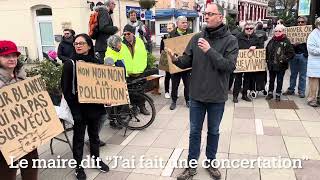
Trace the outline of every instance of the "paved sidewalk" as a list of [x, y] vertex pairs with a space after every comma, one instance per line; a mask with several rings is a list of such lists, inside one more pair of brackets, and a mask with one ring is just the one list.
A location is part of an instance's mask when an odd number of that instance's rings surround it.
[[[250, 169], [239, 168], [221, 169], [224, 180], [318, 180], [320, 176], [320, 109], [307, 106], [306, 99], [302, 99], [297, 96], [290, 96], [289, 99], [294, 100], [298, 106], [299, 110], [276, 110], [270, 109], [264, 97], [260, 96], [252, 102], [248, 103], [241, 100], [237, 104], [233, 104], [229, 95], [221, 125], [221, 131], [218, 153], [218, 158], [231, 160], [242, 159], [256, 159], [260, 157], [264, 159], [271, 160], [280, 156], [285, 160], [296, 159], [302, 159], [302, 169], [272, 169], [255, 167]], [[117, 180], [173, 180], [184, 169], [173, 169], [168, 166], [169, 162], [179, 159], [184, 160], [187, 156], [189, 127], [189, 109], [185, 106], [182, 86], [180, 89], [177, 109], [173, 111], [168, 110], [172, 100], [164, 99], [163, 80], [161, 80], [162, 96], [153, 96], [157, 111], [156, 119], [150, 127], [141, 131], [129, 131], [124, 138], [124, 130], [112, 130], [107, 124], [100, 134], [103, 141], [107, 142], [107, 145], [101, 148], [101, 157], [116, 156], [131, 160], [135, 157], [136, 163], [136, 168], [128, 168], [128, 162], [120, 162], [116, 168], [112, 168], [109, 173], [102, 173], [95, 169], [85, 169], [89, 180], [100, 180], [104, 179]], [[67, 144], [54, 140], [54, 155], [50, 154], [49, 144], [43, 146], [39, 149], [40, 159], [56, 159], [58, 155], [63, 159], [72, 159], [72, 153]], [[39, 180], [75, 180], [74, 170], [69, 168], [62, 169], [39, 169]], [[146, 159], [162, 159], [165, 167], [153, 168], [139, 168], [139, 160], [142, 156]], [[205, 122], [203, 129], [200, 161], [205, 158], [206, 131], [207, 127]], [[211, 179], [208, 173], [202, 168], [198, 168], [198, 173], [193, 179], [200, 180], [207, 180]], [[112, 167], [116, 160], [103, 160]], [[288, 72], [285, 79], [284, 90], [288, 87]], [[85, 146], [84, 154], [89, 155], [89, 148]]]

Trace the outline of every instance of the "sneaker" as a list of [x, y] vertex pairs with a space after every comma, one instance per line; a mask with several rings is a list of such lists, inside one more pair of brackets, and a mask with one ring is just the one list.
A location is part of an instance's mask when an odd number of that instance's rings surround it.
[[300, 99], [301, 98], [305, 98], [305, 95], [303, 94], [299, 94]]
[[312, 107], [319, 107], [319, 106], [316, 101], [309, 101], [307, 104]]
[[77, 167], [75, 171], [75, 173], [77, 180], [86, 180], [86, 175], [83, 168], [81, 167]]
[[141, 113], [144, 115], [150, 115], [150, 113], [146, 108], [144, 105], [140, 107], [139, 106], [140, 112]]
[[290, 95], [294, 95], [295, 94], [294, 91], [287, 90], [287, 91], [282, 94], [286, 96]]
[[99, 143], [100, 148], [101, 147], [106, 145], [106, 143], [100, 140]]
[[174, 110], [176, 107], [176, 103], [174, 102], [172, 102], [170, 106], [170, 110]]
[[266, 100], [270, 100], [273, 99], [273, 94], [270, 94], [270, 93], [266, 96]]
[[177, 180], [192, 180], [193, 178], [193, 176], [197, 174], [197, 172], [195, 168], [186, 168], [182, 173], [178, 175]]
[[233, 97], [233, 101], [234, 103], [238, 103], [238, 98], [237, 97]]
[[276, 101], [281, 101], [280, 95], [276, 95]]
[[167, 91], [165, 94], [165, 98], [168, 99], [170, 99], [171, 98], [169, 93]]
[[[95, 161], [96, 162], [95, 166], [96, 164], [97, 169], [98, 169], [102, 172], [104, 172], [104, 173], [109, 171], [109, 167], [110, 166], [106, 165], [99, 157], [100, 161]], [[98, 162], [100, 163], [98, 164], [97, 165]]]
[[247, 102], [251, 102], [252, 100], [248, 97], [245, 95], [244, 97], [243, 95], [241, 99], [247, 101]]
[[210, 176], [216, 180], [221, 179], [221, 174], [219, 170], [217, 169], [219, 168], [215, 168], [211, 166], [209, 166], [209, 167], [205, 169], [209, 172]]

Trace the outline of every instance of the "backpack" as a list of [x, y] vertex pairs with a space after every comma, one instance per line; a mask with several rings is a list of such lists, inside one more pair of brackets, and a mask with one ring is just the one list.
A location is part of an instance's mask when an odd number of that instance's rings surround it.
[[88, 32], [89, 36], [93, 39], [96, 39], [98, 34], [98, 17], [99, 13], [96, 11], [94, 11], [94, 12], [90, 14], [89, 23], [89, 34]]

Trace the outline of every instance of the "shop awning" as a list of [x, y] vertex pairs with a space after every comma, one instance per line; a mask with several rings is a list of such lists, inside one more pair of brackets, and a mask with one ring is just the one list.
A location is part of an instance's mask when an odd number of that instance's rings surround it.
[[176, 10], [175, 11], [174, 16], [176, 17], [180, 16], [193, 17], [197, 17], [199, 16], [197, 11], [190, 10], [178, 9]]
[[173, 16], [175, 11], [173, 10], [175, 9], [156, 9], [155, 14], [155, 18], [158, 19], [165, 18], [169, 18]]
[[176, 17], [180, 16], [193, 17], [197, 17], [199, 16], [197, 11], [181, 9], [156, 9], [155, 16], [156, 19], [167, 18], [169, 18], [173, 16]]

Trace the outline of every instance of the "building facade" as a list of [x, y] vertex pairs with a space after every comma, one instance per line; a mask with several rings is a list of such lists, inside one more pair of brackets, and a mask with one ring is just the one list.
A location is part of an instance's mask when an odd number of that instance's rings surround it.
[[268, 10], [268, 0], [239, 0], [238, 4], [238, 8], [239, 14], [238, 19], [240, 22], [243, 21], [249, 21], [247, 20], [256, 21], [261, 21], [261, 20], [266, 18]]
[[[87, 2], [87, 0], [47, 0], [46, 1], [40, 0], [19, 0], [18, 4], [16, 0], [6, 0], [4, 1], [0, 1], [0, 19], [1, 23], [0, 34], [0, 39], [12, 40], [24, 51], [23, 53], [27, 54], [29, 58], [33, 60], [38, 59], [42, 59], [42, 52], [46, 52], [49, 50], [56, 50], [64, 28], [70, 28], [74, 29], [76, 33], [88, 33], [88, 24], [91, 11], [90, 4], [91, 1]], [[139, 7], [138, 0], [115, 0], [116, 4], [116, 7], [114, 11], [113, 18], [114, 23], [121, 31], [127, 23], [127, 18], [126, 14], [127, 6], [132, 7]], [[92, 0], [94, 4], [99, 0]]]

